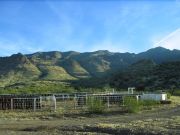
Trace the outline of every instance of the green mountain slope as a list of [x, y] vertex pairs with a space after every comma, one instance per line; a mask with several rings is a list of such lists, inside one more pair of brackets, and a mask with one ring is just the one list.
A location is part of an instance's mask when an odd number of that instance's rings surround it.
[[66, 69], [69, 74], [75, 77], [79, 78], [83, 78], [90, 77], [89, 73], [75, 60], [71, 59], [67, 60], [64, 60], [59, 64]]
[[[159, 71], [160, 74], [160, 70], [154, 70], [154, 67], [158, 67], [158, 65], [164, 62], [180, 61], [180, 50], [169, 50], [161, 47], [157, 47], [144, 52], [138, 54], [130, 53], [113, 53], [106, 50], [102, 50], [93, 52], [89, 52], [81, 53], [73, 51], [65, 52], [54, 51], [50, 52], [37, 52], [33, 54], [24, 55], [20, 54], [15, 54], [9, 57], [0, 57], [0, 87], [10, 86], [16, 84], [20, 82], [24, 83], [28, 81], [45, 81], [68, 82], [74, 80], [89, 84], [90, 88], [93, 81], [96, 86], [105, 84], [108, 82], [109, 76], [114, 76], [113, 73], [118, 73], [122, 74], [121, 77], [118, 77], [118, 80], [126, 80], [121, 82], [121, 84], [116, 80], [110, 82], [115, 86], [128, 87], [130, 83], [132, 86], [141, 84], [146, 85], [151, 84], [151, 78], [155, 77], [155, 74], [149, 75], [152, 71], [153, 73]], [[126, 77], [130, 75], [130, 79]], [[118, 84], [116, 85], [116, 81]]]
[[130, 66], [130, 67], [125, 70], [120, 72], [112, 77], [110, 81], [110, 85], [114, 87], [121, 88], [126, 88], [131, 86], [141, 89], [163, 89], [180, 88], [180, 68], [179, 70], [180, 65], [180, 61], [172, 62], [168, 62], [160, 64], [156, 64], [151, 60], [142, 60]]
[[39, 79], [42, 80], [50, 80], [54, 81], [57, 80], [61, 81], [66, 80], [74, 80], [75, 78], [68, 74], [62, 67], [56, 66], [39, 66], [39, 70], [41, 71], [41, 76], [39, 76]]
[[19, 82], [31, 80], [38, 79], [40, 72], [37, 67], [30, 62], [27, 58], [27, 57], [21, 54], [16, 54], [18, 55], [13, 55], [10, 57], [0, 58], [0, 87], [13, 84]]

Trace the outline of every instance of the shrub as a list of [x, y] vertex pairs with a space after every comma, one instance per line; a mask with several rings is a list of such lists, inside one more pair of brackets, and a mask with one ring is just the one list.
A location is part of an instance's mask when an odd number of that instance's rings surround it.
[[105, 103], [103, 103], [103, 101], [101, 99], [93, 97], [89, 97], [87, 100], [87, 104], [88, 112], [93, 113], [103, 113], [105, 109]]
[[160, 103], [159, 101], [151, 100], [141, 100], [137, 101], [136, 98], [132, 97], [125, 97], [124, 102], [124, 104], [128, 112], [134, 113], [138, 112], [142, 109], [150, 109], [154, 106], [159, 105]]
[[180, 90], [174, 90], [173, 94], [172, 95], [176, 96], [180, 96]]
[[170, 104], [173, 103], [169, 100], [165, 101], [167, 100], [163, 101], [160, 101], [161, 104]]
[[154, 106], [160, 104], [160, 102], [159, 101], [151, 100], [141, 100], [140, 102], [142, 105], [143, 106], [147, 107]]
[[172, 94], [168, 92], [167, 95], [167, 99], [170, 99], [171, 95]]
[[143, 109], [150, 110], [155, 106], [160, 104], [160, 101], [150, 100], [141, 100], [138, 102], [142, 105]]
[[140, 111], [141, 107], [141, 104], [133, 97], [125, 97], [124, 100], [124, 104], [127, 109], [128, 112], [135, 113], [139, 111]]

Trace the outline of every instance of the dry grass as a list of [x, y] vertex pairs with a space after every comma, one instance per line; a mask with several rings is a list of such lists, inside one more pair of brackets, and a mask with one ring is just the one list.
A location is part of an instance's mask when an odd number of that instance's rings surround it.
[[[100, 135], [115, 134], [138, 134], [149, 133], [153, 135], [160, 134], [166, 135], [167, 134], [180, 134], [180, 97], [171, 96], [172, 104], [168, 105], [164, 105], [156, 107], [151, 110], [143, 111], [136, 114], [120, 114], [119, 112], [115, 113], [108, 112], [108, 114], [90, 115], [81, 115], [83, 110], [74, 110], [68, 111], [63, 109], [62, 106], [59, 106], [57, 112], [52, 112], [48, 111], [40, 112], [16, 111], [0, 111], [0, 134], [11, 135], [25, 135], [23, 134], [32, 135], [36, 135], [63, 134], [67, 134], [71, 135], [78, 134], [76, 135], [83, 134], [96, 134]], [[65, 114], [69, 113], [69, 116], [65, 115]]]

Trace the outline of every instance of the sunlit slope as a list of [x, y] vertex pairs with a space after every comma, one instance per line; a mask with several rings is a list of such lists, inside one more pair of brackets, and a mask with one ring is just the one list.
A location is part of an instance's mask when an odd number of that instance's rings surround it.
[[0, 86], [2, 87], [4, 86], [13, 84], [18, 82], [22, 82], [30, 80], [38, 79], [41, 73], [36, 66], [31, 63], [27, 58], [27, 57], [21, 54], [16, 54], [18, 55], [13, 55], [10, 57], [1, 58], [0, 61]]
[[40, 70], [42, 74], [41, 75], [39, 78], [41, 81], [41, 79], [44, 80], [61, 80], [59, 81], [68, 80], [74, 80], [75, 78], [68, 74], [64, 69], [64, 68], [57, 66], [51, 66], [45, 65], [47, 66], [39, 66], [39, 70]]
[[89, 73], [75, 60], [71, 59], [67, 60], [68, 61], [64, 60], [63, 62], [61, 62], [62, 67], [64, 67], [70, 75], [71, 75], [78, 78], [85, 78], [90, 77]]

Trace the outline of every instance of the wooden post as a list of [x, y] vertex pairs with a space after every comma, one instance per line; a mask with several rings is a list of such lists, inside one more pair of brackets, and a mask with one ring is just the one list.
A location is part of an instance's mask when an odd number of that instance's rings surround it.
[[56, 98], [53, 94], [52, 98], [54, 103], [53, 102], [54, 108], [55, 113], [56, 111]]
[[110, 105], [109, 102], [109, 96], [107, 96], [107, 105], [108, 109]]
[[42, 97], [40, 95], [40, 109], [42, 109]]
[[11, 110], [13, 110], [13, 99], [11, 97]]
[[35, 112], [36, 110], [36, 98], [34, 98], [33, 109]]

